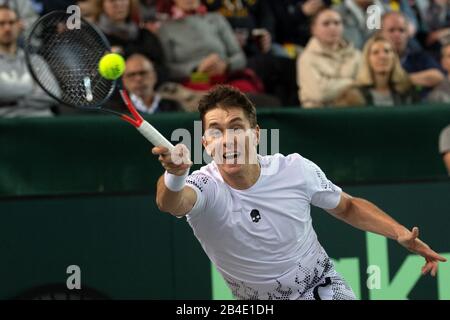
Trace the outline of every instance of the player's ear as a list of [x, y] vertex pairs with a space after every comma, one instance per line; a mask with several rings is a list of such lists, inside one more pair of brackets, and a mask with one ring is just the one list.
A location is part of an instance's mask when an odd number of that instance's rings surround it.
[[209, 156], [210, 154], [208, 150], [208, 144], [206, 139], [204, 135], [203, 135], [201, 139], [201, 142], [203, 146], [208, 154]]
[[260, 139], [260, 129], [259, 125], [255, 125], [257, 126], [252, 130], [252, 132], [254, 136], [252, 137], [254, 142], [255, 147], [256, 146], [259, 145]]
[[17, 25], [20, 32], [26, 31], [25, 30], [26, 28], [25, 23], [23, 19], [18, 18], [17, 21]]

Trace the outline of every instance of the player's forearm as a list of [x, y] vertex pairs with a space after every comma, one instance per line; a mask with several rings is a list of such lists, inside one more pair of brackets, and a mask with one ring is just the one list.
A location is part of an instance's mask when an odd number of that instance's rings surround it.
[[408, 231], [404, 226], [400, 224], [372, 203], [362, 198], [352, 198], [349, 206], [345, 213], [338, 217], [347, 223], [362, 230], [371, 232], [382, 235], [391, 239], [397, 240], [398, 237]]
[[164, 179], [164, 174], [159, 179], [157, 183], [157, 189], [156, 202], [158, 207], [161, 211], [168, 212], [172, 214], [176, 213], [178, 208], [182, 205], [183, 197], [183, 191], [176, 192], [169, 190], [165, 184]]

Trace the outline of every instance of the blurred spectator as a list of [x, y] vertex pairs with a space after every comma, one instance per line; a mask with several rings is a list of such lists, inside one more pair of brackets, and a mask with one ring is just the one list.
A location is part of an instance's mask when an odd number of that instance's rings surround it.
[[171, 19], [163, 23], [159, 31], [159, 35], [166, 53], [171, 77], [172, 79], [183, 82], [184, 85], [190, 88], [200, 90], [208, 90], [211, 86], [221, 83], [227, 83], [236, 87], [245, 92], [259, 92], [263, 91], [262, 83], [251, 70], [245, 69], [246, 63], [246, 58], [230, 26], [224, 17], [216, 13], [208, 13], [206, 8], [200, 4], [200, 0], [175, 0], [171, 8]]
[[361, 49], [368, 38], [374, 34], [377, 30], [376, 28], [370, 29], [367, 26], [367, 21], [368, 17], [367, 8], [372, 5], [377, 6], [381, 15], [382, 14], [389, 9], [383, 5], [382, 0], [344, 0], [337, 6], [335, 8], [341, 15], [344, 26], [344, 31], [343, 35], [346, 40], [351, 41], [356, 48]]
[[428, 102], [445, 103], [450, 103], [450, 47], [450, 43], [448, 43], [442, 47], [441, 52], [441, 64], [443, 68], [447, 73], [447, 75], [443, 81], [439, 85], [433, 89], [427, 97]]
[[146, 56], [149, 60], [153, 61], [158, 77], [160, 83], [164, 82], [167, 78], [167, 71], [165, 63], [165, 59], [163, 49], [157, 35], [145, 29], [140, 28], [137, 22], [132, 19], [137, 12], [136, 2], [133, 0], [101, 0], [101, 4], [102, 12], [99, 18], [98, 25], [108, 38], [114, 51], [124, 54], [125, 56], [129, 56], [134, 53], [140, 53]]
[[81, 16], [88, 21], [95, 24], [98, 22], [99, 16], [101, 12], [100, 0], [79, 0], [75, 2], [77, 3], [75, 4], [79, 6], [81, 12]]
[[417, 102], [418, 98], [414, 90], [407, 74], [402, 68], [397, 55], [393, 49], [390, 41], [380, 35], [376, 35], [367, 41], [363, 50], [363, 59], [359, 68], [355, 83], [338, 98], [334, 105], [339, 106], [361, 106], [365, 105], [385, 107], [388, 106], [403, 105]]
[[265, 92], [276, 96], [287, 105], [298, 105], [297, 94], [298, 87], [295, 84], [295, 60], [289, 57], [288, 53], [280, 44], [273, 42], [274, 19], [270, 5], [268, 0], [245, 1], [241, 0], [209, 0], [205, 2], [208, 9], [216, 11], [226, 17], [247, 57], [247, 66], [255, 72], [260, 77], [264, 84]]
[[[33, 8], [36, 13], [41, 16], [55, 10], [61, 10], [65, 11], [70, 5], [74, 5], [76, 1], [72, 0], [57, 0], [59, 1], [51, 0], [29, 0], [26, 2], [31, 2]], [[8, 0], [11, 1], [15, 1], [13, 0]]]
[[443, 130], [440, 135], [439, 142], [439, 149], [440, 153], [443, 157], [443, 160], [447, 170], [447, 171], [450, 176], [450, 125], [443, 129]]
[[311, 23], [312, 37], [308, 43], [304, 51], [300, 56], [297, 64], [298, 84], [300, 88], [299, 95], [302, 105], [306, 108], [322, 107], [328, 105], [347, 87], [352, 83], [356, 75], [361, 56], [359, 51], [350, 43], [342, 38], [343, 28], [341, 16], [338, 12], [332, 9], [327, 8], [321, 10], [313, 19]]
[[388, 10], [386, 11], [400, 12], [407, 18], [408, 24], [408, 32], [411, 38], [415, 36], [417, 32], [425, 30], [425, 27], [423, 19], [423, 11], [428, 4], [428, 0], [382, 0]]
[[156, 0], [139, 0], [140, 15], [143, 20], [156, 20], [158, 15], [158, 1]]
[[428, 0], [428, 5], [424, 14], [424, 18], [427, 29], [427, 35], [425, 41], [425, 48], [429, 51], [435, 56], [438, 56], [440, 49], [442, 41], [450, 36], [450, 5], [448, 0]]
[[272, 42], [274, 27], [274, 18], [267, 0], [254, 0], [250, 1], [236, 0], [209, 0], [204, 2], [209, 12], [216, 11], [226, 18], [234, 31], [239, 43], [248, 57], [261, 53], [268, 53], [272, 48]]
[[276, 1], [269, 1], [271, 6], [275, 20], [275, 41], [281, 44], [287, 44], [291, 43], [304, 47], [311, 37], [310, 30], [310, 19], [322, 8], [330, 6], [332, 0], [278, 0]]
[[161, 21], [168, 19], [167, 15], [159, 12], [160, 6], [158, 5], [159, 1], [157, 0], [140, 0], [140, 11], [141, 27], [153, 33], [157, 33], [161, 25]]
[[27, 68], [24, 51], [18, 47], [17, 42], [20, 31], [20, 22], [15, 11], [12, 10], [5, 6], [0, 6], [0, 117], [37, 116], [52, 116], [50, 108], [56, 103], [50, 97], [46, 95], [34, 81]]
[[425, 88], [422, 95], [424, 97], [430, 90], [430, 88], [437, 86], [444, 78], [439, 65], [431, 56], [424, 51], [413, 47], [409, 44], [408, 23], [406, 18], [401, 12], [389, 12], [382, 16], [382, 32], [385, 37], [391, 41], [395, 50], [399, 56], [402, 66], [408, 73], [411, 79], [412, 83], [416, 86]]
[[0, 5], [8, 7], [13, 10], [16, 14], [20, 22], [20, 31], [26, 30], [38, 19], [38, 15], [35, 10], [30, 0], [0, 0]]
[[449, 20], [448, 0], [402, 0], [392, 1], [384, 0], [390, 7], [392, 11], [401, 12], [408, 19], [408, 31], [410, 38], [410, 42], [408, 45], [417, 49], [420, 48], [424, 48], [436, 59], [438, 59], [440, 48], [440, 40], [448, 34]]
[[157, 76], [152, 63], [144, 56], [140, 54], [132, 54], [126, 61], [126, 68], [123, 77], [123, 83], [125, 87], [130, 94], [130, 98], [138, 111], [143, 114], [149, 114], [157, 112], [172, 111], [181, 111], [183, 110], [180, 104], [174, 100], [163, 99], [159, 94], [155, 92], [155, 87], [157, 80]]

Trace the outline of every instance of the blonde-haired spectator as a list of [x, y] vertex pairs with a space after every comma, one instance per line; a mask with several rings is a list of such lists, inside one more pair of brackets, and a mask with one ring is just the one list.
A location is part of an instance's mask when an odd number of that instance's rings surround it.
[[370, 38], [364, 46], [362, 60], [355, 82], [351, 87], [343, 92], [336, 100], [334, 104], [337, 106], [354, 106], [358, 105], [387, 106], [403, 105], [417, 102], [419, 98], [415, 91], [408, 74], [402, 67], [398, 57], [390, 41], [381, 35], [376, 35]]
[[311, 25], [312, 37], [309, 41], [304, 51], [300, 56], [297, 62], [297, 81], [300, 88], [299, 93], [299, 98], [303, 107], [308, 108], [323, 107], [331, 104], [336, 97], [347, 87], [354, 81], [360, 60], [360, 51], [354, 48], [354, 46], [343, 38], [343, 28], [342, 19], [339, 13], [332, 9], [327, 8], [320, 11], [313, 19]]

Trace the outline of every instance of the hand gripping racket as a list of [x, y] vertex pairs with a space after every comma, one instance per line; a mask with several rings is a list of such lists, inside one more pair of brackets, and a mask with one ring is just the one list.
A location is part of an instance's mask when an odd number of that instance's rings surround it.
[[103, 106], [112, 96], [120, 80], [108, 80], [101, 76], [98, 70], [98, 63], [105, 54], [110, 53], [110, 45], [104, 34], [95, 26], [81, 18], [79, 26], [71, 26], [71, 15], [63, 11], [54, 11], [43, 16], [33, 25], [25, 43], [25, 52], [27, 64], [34, 79], [48, 94], [62, 104], [79, 109], [100, 111], [116, 115], [136, 127], [139, 132], [155, 146], [163, 146], [172, 151], [174, 146], [138, 113], [127, 93], [124, 89], [120, 88], [120, 94], [130, 114], [121, 113], [107, 108]]

